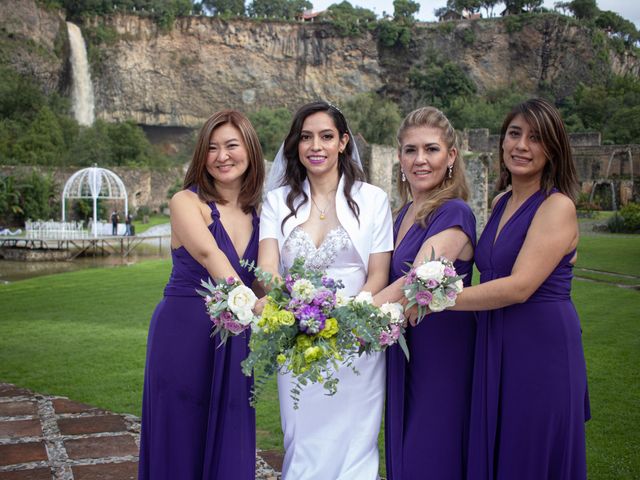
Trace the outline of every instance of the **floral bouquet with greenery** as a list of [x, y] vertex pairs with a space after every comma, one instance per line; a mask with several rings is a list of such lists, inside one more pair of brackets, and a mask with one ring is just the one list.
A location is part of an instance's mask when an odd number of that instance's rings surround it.
[[201, 285], [205, 290], [196, 290], [204, 299], [206, 310], [214, 326], [211, 336], [212, 338], [219, 334], [220, 342], [219, 346], [225, 344], [230, 335], [234, 336], [244, 332], [258, 321], [252, 310], [255, 305], [257, 298], [251, 289], [232, 276], [225, 279], [217, 280], [215, 284], [210, 279], [201, 281]]
[[407, 274], [403, 288], [404, 294], [408, 301], [407, 308], [417, 305], [419, 318], [425, 317], [428, 309], [433, 312], [439, 312], [454, 305], [458, 294], [462, 292], [463, 286], [462, 280], [463, 276], [458, 275], [451, 261], [442, 256], [439, 260], [435, 260], [435, 252], [432, 247], [431, 258], [417, 267], [412, 267]]
[[253, 330], [250, 342], [250, 354], [242, 363], [243, 372], [248, 376], [254, 374], [253, 405], [268, 377], [277, 372], [290, 372], [296, 380], [291, 393], [296, 405], [302, 388], [310, 382], [321, 382], [329, 395], [336, 393], [338, 380], [334, 375], [341, 363], [350, 364], [358, 350], [356, 339], [350, 331], [344, 329], [333, 315], [336, 305], [342, 300], [337, 291], [343, 284], [328, 277], [319, 271], [308, 269], [304, 266], [304, 258], [297, 258], [283, 279], [274, 278], [250, 262], [243, 261], [243, 265], [255, 271], [256, 278], [270, 287], [268, 299], [261, 316]]
[[296, 408], [303, 387], [310, 383], [320, 382], [330, 396], [336, 393], [339, 379], [334, 376], [340, 366], [350, 368], [357, 372], [353, 364], [354, 359], [363, 353], [380, 351], [390, 345], [400, 341], [404, 345], [402, 307], [398, 305], [379, 309], [370, 302], [371, 294], [364, 293], [353, 299], [347, 299], [338, 291], [344, 284], [327, 276], [323, 272], [306, 268], [303, 257], [296, 259], [283, 279], [275, 278], [248, 262], [243, 265], [255, 271], [256, 278], [270, 286], [267, 303], [252, 333], [249, 356], [242, 363], [243, 372], [247, 375], [254, 374], [253, 405], [268, 377], [276, 372], [291, 373], [296, 381], [291, 393]]

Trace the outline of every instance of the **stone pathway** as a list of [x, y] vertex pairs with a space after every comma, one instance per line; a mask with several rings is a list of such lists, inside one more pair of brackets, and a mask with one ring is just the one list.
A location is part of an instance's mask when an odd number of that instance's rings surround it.
[[[63, 397], [41, 395], [10, 384], [0, 383], [0, 480], [115, 480], [136, 479], [138, 458], [140, 424], [138, 418], [132, 415], [117, 414], [73, 401]], [[256, 480], [279, 480], [280, 474], [268, 464], [281, 469], [282, 456], [277, 452], [259, 452], [256, 465]]]

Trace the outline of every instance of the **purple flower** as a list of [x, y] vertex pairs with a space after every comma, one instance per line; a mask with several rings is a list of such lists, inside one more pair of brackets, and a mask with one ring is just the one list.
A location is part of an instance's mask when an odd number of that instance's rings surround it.
[[433, 297], [431, 293], [429, 291], [423, 290], [425, 291], [420, 291], [416, 292], [415, 298], [418, 305], [423, 306], [427, 306], [431, 301]]
[[456, 276], [456, 271], [452, 267], [446, 266], [444, 269], [444, 275], [448, 277], [452, 277]]
[[414, 283], [416, 279], [416, 273], [415, 269], [412, 268], [406, 276], [405, 281], [405, 285], [410, 285]]
[[449, 290], [446, 294], [447, 297], [451, 300], [455, 300], [457, 297], [457, 292], [454, 290]]
[[242, 332], [247, 327], [242, 325], [235, 321], [231, 320], [232, 321], [225, 322], [223, 325], [225, 329], [229, 330], [232, 334], [236, 334], [236, 335]]
[[313, 305], [305, 305], [298, 310], [296, 317], [298, 318], [301, 331], [309, 335], [316, 334], [324, 328], [326, 318], [317, 306]]
[[335, 287], [336, 283], [332, 278], [323, 276], [321, 280], [322, 285], [326, 288], [329, 289], [333, 290]]
[[382, 331], [379, 336], [379, 341], [380, 345], [384, 346], [388, 346], [392, 345], [396, 342], [395, 341], [390, 333], [386, 331]]
[[432, 278], [428, 280], [427, 279], [426, 286], [429, 288], [435, 288], [439, 286], [439, 282], [436, 280]]
[[226, 278], [226, 281], [227, 285], [234, 285], [236, 281], [234, 277], [230, 276]]
[[328, 313], [335, 305], [335, 297], [333, 293], [329, 290], [318, 290], [313, 300], [312, 299], [312, 304], [322, 309], [324, 313]]
[[289, 274], [287, 274], [284, 280], [286, 289], [290, 292], [291, 292], [293, 284], [295, 283], [295, 279]]

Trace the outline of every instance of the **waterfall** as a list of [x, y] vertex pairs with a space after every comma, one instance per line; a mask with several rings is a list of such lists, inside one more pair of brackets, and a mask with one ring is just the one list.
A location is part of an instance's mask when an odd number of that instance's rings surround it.
[[70, 44], [71, 54], [72, 88], [72, 107], [75, 119], [82, 125], [89, 126], [94, 122], [94, 98], [87, 57], [86, 48], [80, 28], [73, 23], [67, 22], [67, 26]]

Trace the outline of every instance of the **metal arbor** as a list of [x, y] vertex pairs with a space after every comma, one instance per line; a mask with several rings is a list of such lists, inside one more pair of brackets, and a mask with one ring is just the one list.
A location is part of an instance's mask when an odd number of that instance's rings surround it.
[[69, 178], [65, 184], [62, 195], [62, 222], [66, 221], [65, 214], [65, 203], [66, 199], [79, 198], [91, 198], [93, 201], [93, 235], [97, 237], [97, 202], [98, 198], [105, 199], [124, 199], [124, 214], [126, 219], [128, 212], [128, 199], [125, 186], [123, 182], [117, 174], [110, 170], [95, 166], [80, 170], [75, 173]]

